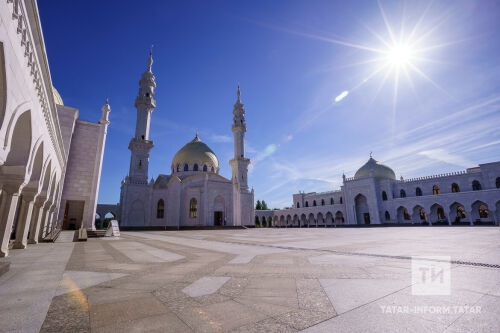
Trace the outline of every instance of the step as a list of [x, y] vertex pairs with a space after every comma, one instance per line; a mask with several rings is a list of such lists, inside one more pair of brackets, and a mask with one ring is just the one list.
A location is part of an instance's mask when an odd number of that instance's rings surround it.
[[61, 231], [55, 242], [58, 243], [66, 243], [73, 242], [75, 231], [73, 230], [69, 231]]
[[106, 232], [106, 230], [87, 230], [87, 236], [88, 238], [99, 237], [104, 237]]

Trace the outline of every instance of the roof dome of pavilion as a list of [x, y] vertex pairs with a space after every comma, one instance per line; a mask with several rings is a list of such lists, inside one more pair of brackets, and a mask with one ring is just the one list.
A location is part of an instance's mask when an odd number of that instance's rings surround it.
[[52, 87], [52, 91], [55, 103], [59, 105], [64, 105], [63, 101], [61, 96], [57, 90], [53, 85]]
[[219, 168], [219, 163], [216, 155], [207, 145], [200, 140], [197, 133], [196, 134], [195, 138], [182, 147], [175, 155], [172, 162], [172, 169], [175, 172], [185, 171], [183, 167], [187, 164], [190, 171], [195, 171], [194, 166], [196, 163], [198, 167], [198, 171], [202, 171], [205, 164], [208, 171], [218, 172]]
[[374, 159], [370, 156], [369, 160], [355, 173], [355, 178], [372, 177], [379, 179], [396, 179], [395, 173], [391, 168], [379, 162]]

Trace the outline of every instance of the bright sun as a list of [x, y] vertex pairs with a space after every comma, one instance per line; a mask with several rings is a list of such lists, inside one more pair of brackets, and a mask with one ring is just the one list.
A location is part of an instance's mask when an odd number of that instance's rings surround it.
[[398, 66], [402, 66], [410, 63], [414, 54], [414, 50], [410, 46], [406, 44], [397, 44], [388, 49], [387, 55], [387, 60], [391, 65]]

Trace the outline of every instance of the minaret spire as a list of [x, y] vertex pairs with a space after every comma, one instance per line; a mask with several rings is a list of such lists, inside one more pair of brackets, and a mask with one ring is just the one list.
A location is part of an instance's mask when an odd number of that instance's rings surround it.
[[240, 85], [238, 80], [237, 96], [237, 102], [240, 103], [241, 103], [241, 98]]
[[151, 45], [149, 56], [148, 62], [148, 66], [147, 70], [150, 72], [152, 72], [152, 67], [153, 61], [152, 54], [152, 50], [154, 46], [155, 45]]

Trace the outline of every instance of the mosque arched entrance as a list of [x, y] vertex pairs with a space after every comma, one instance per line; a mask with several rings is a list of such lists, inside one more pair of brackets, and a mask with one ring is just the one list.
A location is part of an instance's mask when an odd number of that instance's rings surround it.
[[362, 194], [358, 194], [355, 199], [355, 207], [357, 222], [357, 224], [370, 224], [370, 218], [369, 209], [366, 197]]
[[225, 225], [225, 213], [224, 215], [225, 209], [225, 205], [224, 200], [221, 196], [217, 196], [214, 201], [214, 220], [213, 222], [214, 226], [220, 226]]

